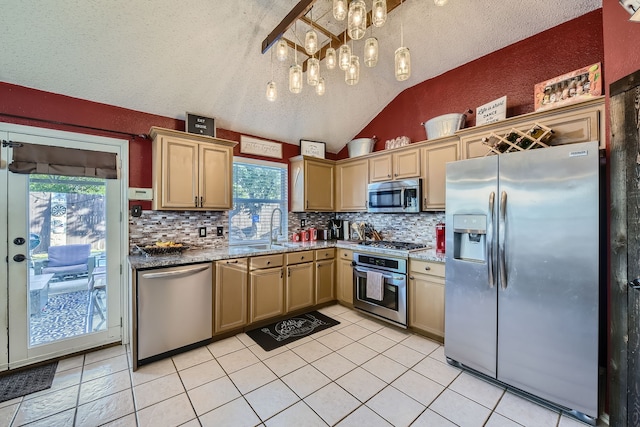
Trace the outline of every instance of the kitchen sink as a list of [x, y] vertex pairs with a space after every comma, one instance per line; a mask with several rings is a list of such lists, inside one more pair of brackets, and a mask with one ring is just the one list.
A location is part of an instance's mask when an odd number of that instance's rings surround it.
[[278, 249], [284, 249], [288, 246], [277, 244], [253, 244], [255, 245], [250, 245], [244, 246], [251, 249], [261, 250]]

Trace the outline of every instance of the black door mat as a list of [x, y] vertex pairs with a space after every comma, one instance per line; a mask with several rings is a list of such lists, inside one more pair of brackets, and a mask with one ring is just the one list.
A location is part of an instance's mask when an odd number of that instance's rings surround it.
[[290, 343], [319, 331], [332, 327], [341, 323], [316, 311], [313, 311], [305, 314], [292, 317], [285, 320], [273, 323], [261, 328], [248, 331], [245, 333], [250, 337], [266, 351], [270, 351], [277, 348]]
[[58, 362], [57, 361], [52, 363], [35, 367], [7, 373], [0, 376], [0, 402], [2, 402], [50, 388], [55, 374]]

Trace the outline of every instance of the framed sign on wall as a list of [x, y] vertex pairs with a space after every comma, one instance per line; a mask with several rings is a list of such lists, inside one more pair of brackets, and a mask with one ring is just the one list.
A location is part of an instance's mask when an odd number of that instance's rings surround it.
[[186, 112], [186, 131], [190, 133], [214, 137], [216, 136], [215, 119], [209, 117], [198, 115], [192, 113]]
[[326, 150], [326, 145], [324, 142], [320, 142], [308, 140], [300, 139], [300, 154], [312, 157], [325, 158]]

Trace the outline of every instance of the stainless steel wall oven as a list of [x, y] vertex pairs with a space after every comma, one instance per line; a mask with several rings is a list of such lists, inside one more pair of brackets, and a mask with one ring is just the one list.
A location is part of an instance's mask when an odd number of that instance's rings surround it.
[[[354, 253], [354, 307], [371, 315], [404, 328], [407, 328], [407, 259], [393, 257], [385, 255]], [[378, 273], [382, 275], [382, 292], [380, 300], [367, 297], [367, 280], [368, 272]]]

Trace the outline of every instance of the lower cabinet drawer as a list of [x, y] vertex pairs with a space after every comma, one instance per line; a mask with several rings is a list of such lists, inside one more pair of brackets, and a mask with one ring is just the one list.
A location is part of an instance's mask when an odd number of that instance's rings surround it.
[[312, 249], [308, 251], [304, 251], [288, 253], [286, 255], [286, 265], [296, 264], [300, 263], [313, 261], [314, 257], [314, 253]]

